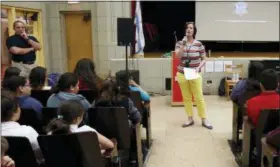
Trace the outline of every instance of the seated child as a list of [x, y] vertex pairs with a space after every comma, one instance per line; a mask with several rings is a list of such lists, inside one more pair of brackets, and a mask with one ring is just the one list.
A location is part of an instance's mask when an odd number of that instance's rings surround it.
[[127, 109], [128, 114], [128, 118], [131, 122], [133, 124], [137, 124], [141, 119], [141, 115], [137, 108], [134, 105], [133, 101], [127, 96], [126, 95], [124, 91], [122, 95], [121, 92], [116, 80], [113, 78], [110, 77], [104, 80], [103, 86], [101, 90], [101, 94], [100, 99], [96, 102], [95, 107], [123, 107]]
[[266, 109], [279, 109], [280, 107], [280, 95], [275, 91], [278, 87], [279, 81], [276, 71], [271, 69], [267, 69], [262, 72], [260, 76], [260, 85], [262, 92], [261, 94], [252, 98], [247, 101], [247, 108], [248, 116], [252, 121], [255, 127], [256, 127], [261, 110]]
[[96, 130], [86, 125], [79, 127], [77, 126], [82, 122], [84, 114], [84, 109], [82, 105], [79, 101], [75, 100], [68, 100], [61, 103], [58, 108], [58, 114], [59, 112], [58, 118], [53, 119], [48, 125], [47, 128], [47, 133], [53, 135], [67, 134], [71, 133], [88, 132], [92, 132], [96, 133], [99, 141], [100, 146], [102, 150], [112, 150], [114, 147], [114, 143], [110, 140], [96, 131]]
[[39, 145], [37, 141], [38, 134], [33, 128], [29, 126], [21, 125], [17, 122], [19, 120], [21, 112], [18, 102], [17, 98], [13, 97], [12, 99], [10, 95], [5, 95], [6, 92], [2, 91], [1, 94], [1, 126], [2, 136], [13, 136], [24, 137], [28, 138], [35, 153], [35, 155], [39, 163], [43, 162], [43, 160]]

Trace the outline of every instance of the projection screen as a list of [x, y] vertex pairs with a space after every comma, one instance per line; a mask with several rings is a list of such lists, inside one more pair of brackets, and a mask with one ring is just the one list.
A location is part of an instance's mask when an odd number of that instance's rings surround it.
[[248, 2], [240, 1], [242, 2], [235, 1], [237, 2], [196, 2], [196, 23], [198, 30], [196, 38], [199, 40], [220, 41], [279, 41], [279, 2]]

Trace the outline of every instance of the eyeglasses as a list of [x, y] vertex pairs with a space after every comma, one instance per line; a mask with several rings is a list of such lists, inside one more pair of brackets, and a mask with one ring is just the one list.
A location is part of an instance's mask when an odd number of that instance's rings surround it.
[[17, 26], [16, 27], [16, 28], [20, 28], [25, 29], [25, 27]]

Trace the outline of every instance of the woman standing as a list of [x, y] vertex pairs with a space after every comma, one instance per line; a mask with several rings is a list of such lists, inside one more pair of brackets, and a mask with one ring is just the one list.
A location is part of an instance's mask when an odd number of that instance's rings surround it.
[[206, 108], [202, 90], [202, 79], [201, 74], [199, 78], [192, 80], [186, 80], [184, 76], [184, 67], [193, 68], [199, 73], [201, 72], [201, 68], [205, 65], [205, 49], [201, 42], [195, 39], [195, 34], [196, 36], [197, 29], [194, 22], [187, 22], [185, 25], [185, 35], [183, 39], [176, 44], [175, 49], [176, 54], [180, 59], [180, 64], [178, 67], [177, 78], [182, 94], [184, 101], [185, 111], [188, 116], [188, 121], [183, 124], [182, 127], [188, 127], [194, 124], [193, 116], [192, 95], [194, 96], [199, 116], [201, 117], [202, 121], [202, 126], [209, 129], [213, 128], [211, 124], [207, 122], [205, 112]]

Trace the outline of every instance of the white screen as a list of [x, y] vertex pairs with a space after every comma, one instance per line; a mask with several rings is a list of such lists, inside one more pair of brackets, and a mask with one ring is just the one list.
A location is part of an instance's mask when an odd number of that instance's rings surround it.
[[196, 23], [198, 30], [196, 38], [199, 40], [229, 41], [279, 41], [279, 2], [246, 2], [196, 2]]

